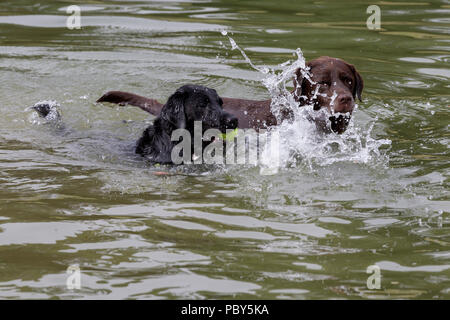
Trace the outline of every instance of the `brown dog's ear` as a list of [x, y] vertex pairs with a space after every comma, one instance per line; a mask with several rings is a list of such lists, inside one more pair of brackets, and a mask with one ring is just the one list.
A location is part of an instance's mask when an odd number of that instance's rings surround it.
[[186, 129], [186, 118], [184, 105], [187, 92], [183, 88], [179, 88], [175, 93], [170, 96], [167, 102], [161, 110], [160, 117], [164, 120], [168, 122], [177, 129]]
[[307, 81], [304, 77], [301, 69], [299, 67], [295, 72], [295, 77], [294, 75], [293, 81], [294, 89], [292, 93], [293, 93], [295, 101], [299, 102], [301, 104], [299, 105], [304, 105], [306, 101], [304, 97], [304, 93], [306, 82]]
[[353, 72], [355, 80], [355, 84], [352, 95], [353, 95], [354, 99], [357, 96], [360, 101], [362, 101], [361, 95], [364, 87], [364, 83], [362, 78], [358, 71], [356, 71], [356, 69], [353, 65], [349, 65], [352, 72]]

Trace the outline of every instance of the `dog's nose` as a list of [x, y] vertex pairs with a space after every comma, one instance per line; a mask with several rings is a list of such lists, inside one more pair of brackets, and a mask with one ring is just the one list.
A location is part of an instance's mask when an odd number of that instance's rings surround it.
[[354, 111], [353, 110], [353, 105], [352, 101], [353, 97], [349, 94], [341, 94], [337, 99], [337, 103], [334, 109], [335, 112], [345, 113]]
[[338, 99], [339, 103], [341, 103], [342, 104], [351, 102], [352, 98], [352, 96], [348, 94], [343, 94], [345, 95], [341, 95]]
[[225, 128], [226, 129], [236, 129], [238, 126], [238, 119], [232, 115], [231, 114], [227, 114], [224, 118], [223, 120]]

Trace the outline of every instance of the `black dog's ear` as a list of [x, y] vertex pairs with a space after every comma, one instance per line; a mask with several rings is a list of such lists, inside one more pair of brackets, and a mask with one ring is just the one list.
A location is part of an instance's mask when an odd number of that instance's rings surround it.
[[295, 101], [299, 102], [300, 101], [300, 97], [302, 94], [302, 88], [303, 76], [299, 67], [295, 72], [293, 80], [294, 89], [293, 92]]
[[187, 93], [183, 88], [179, 88], [174, 94], [170, 96], [167, 102], [163, 107], [159, 116], [164, 120], [168, 122], [176, 128], [185, 129], [186, 127], [186, 118], [184, 105]]
[[357, 96], [360, 101], [362, 101], [361, 95], [364, 87], [364, 83], [362, 78], [358, 71], [356, 71], [356, 69], [353, 65], [349, 65], [352, 72], [353, 72], [355, 80], [355, 84], [352, 95], [353, 95], [354, 99]]

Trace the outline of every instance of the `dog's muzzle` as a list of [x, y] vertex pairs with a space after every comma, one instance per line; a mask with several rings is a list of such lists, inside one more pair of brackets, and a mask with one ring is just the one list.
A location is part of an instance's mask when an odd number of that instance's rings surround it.
[[351, 116], [349, 115], [340, 115], [336, 116], [333, 116], [329, 117], [329, 119], [331, 123], [331, 130], [336, 133], [340, 134], [344, 132], [346, 130], [349, 123], [351, 119]]
[[232, 130], [236, 129], [238, 126], [238, 119], [234, 116], [230, 114], [226, 113], [228, 114], [223, 115], [221, 121], [221, 125], [220, 130], [224, 133], [226, 133], [226, 131], [231, 129]]

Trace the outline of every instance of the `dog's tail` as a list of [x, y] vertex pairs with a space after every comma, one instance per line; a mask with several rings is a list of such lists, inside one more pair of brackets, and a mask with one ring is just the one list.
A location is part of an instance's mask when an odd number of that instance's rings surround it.
[[108, 102], [118, 104], [122, 106], [129, 105], [136, 106], [149, 113], [155, 115], [159, 115], [163, 105], [156, 100], [148, 98], [131, 93], [119, 91], [109, 91], [97, 100], [97, 102]]

